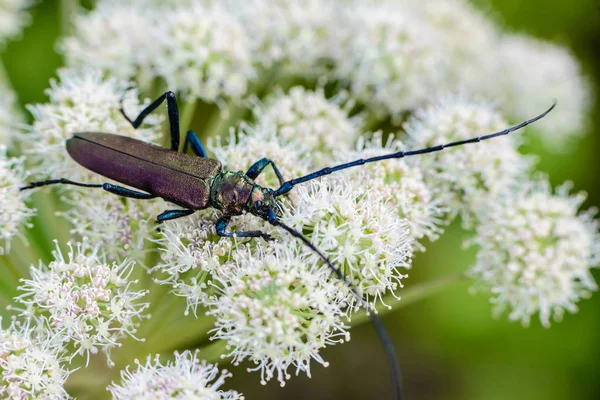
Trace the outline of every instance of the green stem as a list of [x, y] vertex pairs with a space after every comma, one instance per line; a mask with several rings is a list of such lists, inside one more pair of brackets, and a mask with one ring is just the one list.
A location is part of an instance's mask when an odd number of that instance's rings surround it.
[[79, 5], [77, 0], [61, 0], [60, 4], [61, 10], [61, 33], [63, 37], [72, 35], [74, 32], [73, 22], [73, 18], [77, 10]]
[[181, 132], [187, 132], [189, 129], [192, 122], [196, 110], [197, 102], [197, 98], [190, 96], [185, 100], [183, 107], [180, 120], [180, 126]]
[[[383, 300], [377, 307], [377, 312], [380, 317], [398, 309], [412, 304], [436, 294], [455, 284], [467, 279], [466, 274], [462, 273], [448, 275], [437, 279], [418, 284], [402, 292], [401, 298], [397, 298], [390, 294], [386, 295]], [[369, 316], [362, 310], [352, 317], [351, 324], [353, 327], [369, 322]]]
[[200, 357], [210, 363], [215, 363], [226, 359], [229, 357], [223, 358], [221, 356], [225, 353], [227, 344], [224, 340], [214, 340], [211, 344], [204, 347], [205, 348], [200, 348]]

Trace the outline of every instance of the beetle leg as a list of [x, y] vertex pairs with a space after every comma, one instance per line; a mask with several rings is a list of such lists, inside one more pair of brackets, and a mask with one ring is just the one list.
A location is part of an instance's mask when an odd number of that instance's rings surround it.
[[201, 141], [196, 134], [196, 133], [189, 129], [186, 134], [186, 138], [184, 142], [183, 153], [187, 152], [188, 145], [191, 145], [191, 149], [197, 156], [205, 158], [207, 157], [206, 151]]
[[284, 183], [284, 179], [281, 173], [275, 163], [271, 160], [267, 158], [263, 158], [255, 163], [250, 167], [246, 173], [247, 176], [252, 179], [255, 180], [270, 163], [281, 185]]
[[217, 221], [215, 226], [217, 234], [222, 237], [260, 237], [267, 241], [273, 240], [271, 236], [261, 231], [232, 232], [225, 232], [231, 218], [230, 216], [221, 216]]
[[122, 106], [121, 106], [120, 111], [127, 121], [136, 129], [140, 126], [145, 118], [152, 112], [166, 99], [171, 138], [171, 150], [178, 151], [179, 149], [180, 138], [179, 121], [179, 115], [176, 97], [174, 93], [169, 91], [162, 95], [140, 112], [140, 114], [133, 121], [126, 115]]
[[195, 210], [187, 209], [183, 210], [168, 210], [163, 212], [157, 216], [157, 222], [162, 222], [179, 218], [187, 216], [192, 214], [196, 211]]
[[156, 196], [145, 192], [137, 191], [123, 187], [107, 183], [103, 183], [105, 184], [100, 185], [104, 190], [117, 195], [137, 199], [150, 199], [156, 197]]
[[156, 196], [147, 193], [126, 188], [108, 183], [100, 184], [88, 184], [72, 181], [61, 177], [60, 179], [32, 182], [27, 186], [19, 188], [22, 191], [44, 186], [58, 184], [64, 184], [90, 188], [101, 188], [111, 193], [121, 196], [139, 199], [150, 199]]

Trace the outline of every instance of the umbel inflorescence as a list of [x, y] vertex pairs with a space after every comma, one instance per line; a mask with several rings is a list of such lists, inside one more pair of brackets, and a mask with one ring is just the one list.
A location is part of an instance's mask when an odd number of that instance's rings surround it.
[[[104, 372], [111, 379], [88, 390], [107, 390], [113, 398], [136, 398], [148, 392], [158, 398], [240, 399], [240, 393], [220, 388], [229, 373], [208, 362], [223, 358], [258, 372], [263, 383], [275, 378], [283, 385], [293, 374], [310, 373], [312, 364], [328, 365], [321, 352], [324, 347], [348, 341], [358, 312], [384, 312], [398, 305], [414, 258], [443, 233], [446, 225], [459, 215], [478, 249], [476, 263], [467, 270], [476, 288], [488, 293], [496, 310], [527, 325], [534, 316], [546, 327], [597, 288], [589, 269], [598, 266], [600, 245], [593, 211], [580, 212], [583, 194], [569, 195], [565, 185], [552, 192], [546, 177], [536, 174], [534, 158], [519, 153], [520, 138], [511, 136], [429, 155], [370, 164], [297, 187], [281, 201], [281, 221], [302, 233], [335, 264], [366, 301], [359, 302], [345, 283], [331, 273], [323, 261], [297, 239], [251, 215], [236, 217], [228, 227], [233, 231], [266, 230], [274, 241], [219, 237], [213, 226], [219, 215], [211, 209], [155, 227], [155, 215], [174, 206], [161, 201], [120, 198], [100, 190], [57, 186], [59, 213], [68, 228], [52, 230], [55, 209], [18, 190], [28, 180], [64, 178], [91, 184], [106, 181], [73, 162], [63, 146], [74, 132], [110, 132], [161, 145], [166, 144], [163, 112], [152, 113], [137, 130], [120, 113], [133, 117], [166, 89], [176, 92], [180, 101], [182, 138], [188, 128], [196, 128], [210, 155], [232, 171], [245, 171], [263, 156], [274, 161], [286, 179], [347, 161], [462, 140], [499, 130], [543, 111], [556, 97], [560, 105], [533, 130], [552, 149], [575, 144], [586, 126], [591, 95], [576, 59], [564, 48], [529, 37], [504, 33], [499, 25], [465, 1], [257, 0], [200, 1], [100, 0], [92, 10], [77, 10], [71, 34], [58, 40], [67, 65], [50, 83], [47, 103], [27, 105], [34, 120], [24, 129], [14, 108], [14, 94], [3, 86], [0, 116], [0, 250], [10, 254], [10, 243], [50, 246], [39, 238], [58, 239], [53, 253], [35, 254], [43, 260], [26, 271], [16, 257], [1, 266], [21, 274], [11, 310], [19, 316], [0, 334], [0, 377], [7, 393], [16, 397], [67, 398], [68, 376], [114, 364], [122, 373]], [[10, 4], [12, 27], [0, 33], [12, 37], [25, 20], [17, 1]], [[278, 179], [268, 168], [256, 183], [277, 189]], [[40, 208], [36, 236], [24, 231], [36, 207]], [[207, 351], [172, 353], [193, 343], [208, 347]], [[490, 59], [490, 48], [499, 53]]]

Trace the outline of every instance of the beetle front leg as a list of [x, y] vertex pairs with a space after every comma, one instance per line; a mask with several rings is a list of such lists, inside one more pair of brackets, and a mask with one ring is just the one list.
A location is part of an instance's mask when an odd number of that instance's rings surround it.
[[136, 129], [140, 126], [145, 118], [152, 112], [166, 99], [171, 138], [171, 150], [177, 151], [179, 150], [180, 138], [179, 115], [177, 101], [174, 93], [170, 91], [167, 91], [157, 99], [140, 112], [140, 114], [133, 121], [126, 115], [122, 106], [121, 106], [120, 111], [127, 121]]
[[284, 183], [284, 179], [281, 173], [275, 163], [271, 160], [267, 158], [263, 158], [255, 163], [250, 167], [246, 173], [247, 176], [252, 179], [256, 179], [269, 164], [271, 165], [281, 185]]
[[222, 237], [260, 237], [267, 241], [273, 240], [271, 236], [261, 231], [232, 232], [225, 232], [231, 218], [230, 216], [223, 216], [218, 219], [215, 225], [217, 234]]

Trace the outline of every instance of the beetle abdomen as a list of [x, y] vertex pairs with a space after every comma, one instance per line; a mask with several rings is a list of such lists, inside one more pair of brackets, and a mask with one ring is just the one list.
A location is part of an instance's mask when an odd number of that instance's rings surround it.
[[78, 133], [71, 139], [67, 141], [67, 150], [73, 159], [84, 167], [108, 178], [149, 193], [166, 200], [187, 208], [198, 209], [206, 208], [209, 204], [210, 186], [215, 176], [221, 169], [221, 164], [215, 160], [187, 155], [137, 140], [122, 136], [100, 133]]

